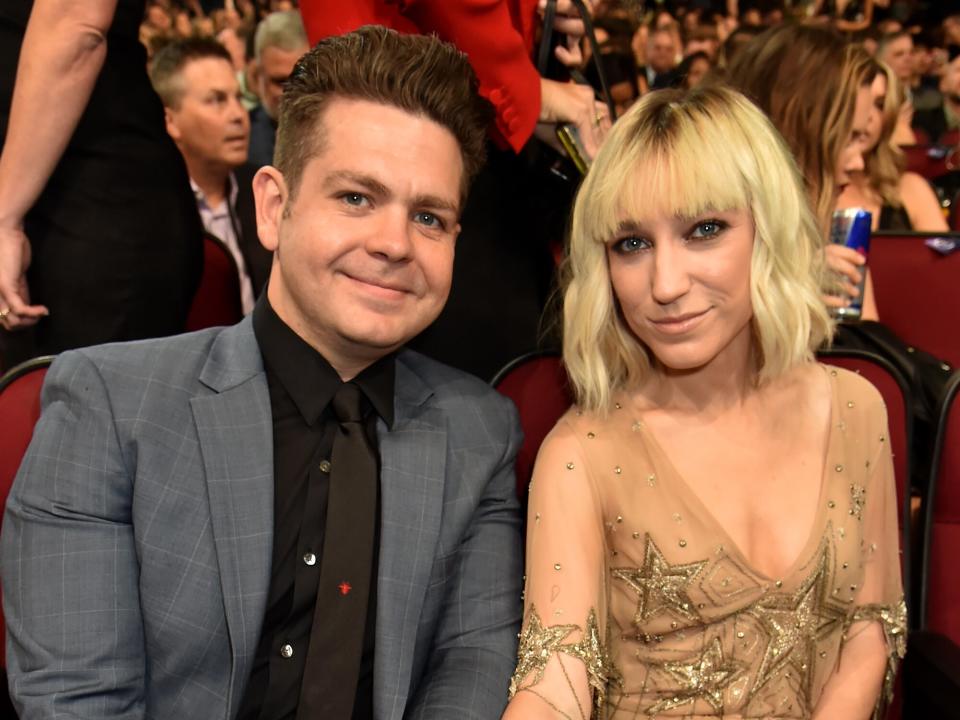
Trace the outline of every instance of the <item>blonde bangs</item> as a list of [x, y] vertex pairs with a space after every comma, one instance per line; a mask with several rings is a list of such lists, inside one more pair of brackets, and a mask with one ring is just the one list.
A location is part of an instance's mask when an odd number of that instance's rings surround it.
[[587, 214], [599, 222], [585, 229], [592, 242], [607, 243], [616, 235], [621, 222], [660, 215], [682, 217], [696, 217], [708, 212], [750, 207], [752, 203], [750, 187], [758, 175], [748, 140], [738, 128], [720, 118], [691, 113], [688, 109], [673, 102], [671, 122], [667, 128], [657, 123], [639, 123], [620, 152], [600, 159], [592, 170]]

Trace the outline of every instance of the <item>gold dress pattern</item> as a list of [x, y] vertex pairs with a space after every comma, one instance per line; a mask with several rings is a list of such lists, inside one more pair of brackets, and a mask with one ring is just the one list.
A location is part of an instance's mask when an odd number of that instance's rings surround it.
[[892, 692], [894, 675], [905, 650], [906, 614], [900, 578], [895, 486], [884, 409], [878, 392], [858, 375], [826, 366], [832, 389], [831, 426], [816, 518], [805, 548], [782, 578], [768, 578], [755, 570], [705, 507], [683, 481], [644, 424], [621, 405], [604, 418], [571, 409], [541, 448], [530, 492], [525, 620], [518, 664], [509, 692], [533, 691], [564, 718], [596, 718], [809, 718], [839, 661], [845, 638], [856, 623], [879, 622], [888, 647], [887, 672], [876, 718]]

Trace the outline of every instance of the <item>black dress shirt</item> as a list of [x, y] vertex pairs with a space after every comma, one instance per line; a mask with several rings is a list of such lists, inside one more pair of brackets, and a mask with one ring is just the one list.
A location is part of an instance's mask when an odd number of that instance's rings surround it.
[[[266, 371], [272, 411], [274, 446], [274, 532], [271, 575], [265, 617], [249, 681], [237, 720], [294, 720], [302, 684], [313, 680], [304, 676], [321, 567], [329, 485], [329, 460], [338, 423], [329, 404], [343, 381], [329, 363], [278, 317], [263, 292], [253, 312], [253, 326]], [[378, 448], [376, 421], [379, 416], [389, 427], [393, 421], [395, 363], [392, 354], [367, 368], [353, 380], [365, 394], [365, 429], [375, 453]], [[352, 720], [372, 719], [373, 666], [376, 610], [377, 553], [380, 521], [378, 492], [376, 532], [366, 627], [342, 627], [343, 634], [364, 632], [363, 651]]]

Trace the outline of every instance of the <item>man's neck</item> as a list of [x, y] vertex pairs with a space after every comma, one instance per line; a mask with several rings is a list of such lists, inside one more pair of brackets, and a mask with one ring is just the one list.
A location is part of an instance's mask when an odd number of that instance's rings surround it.
[[231, 170], [221, 165], [212, 165], [205, 163], [192, 163], [188, 161], [187, 165], [190, 177], [200, 190], [208, 206], [215, 209], [226, 200], [228, 191], [228, 180]]

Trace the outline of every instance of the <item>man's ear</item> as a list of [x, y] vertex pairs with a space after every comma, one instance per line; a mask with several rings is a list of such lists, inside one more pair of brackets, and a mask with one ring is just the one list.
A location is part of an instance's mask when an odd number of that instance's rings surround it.
[[260, 62], [255, 57], [247, 63], [247, 74], [248, 88], [252, 90], [262, 101], [263, 91], [261, 87], [262, 70]]
[[256, 210], [258, 234], [261, 243], [267, 250], [276, 251], [279, 244], [279, 231], [288, 199], [288, 189], [282, 172], [273, 166], [265, 166], [258, 171], [252, 181]]
[[177, 115], [170, 107], [164, 107], [164, 112], [165, 126], [169, 136], [176, 142], [180, 140], [181, 136], [181, 131], [177, 123]]

